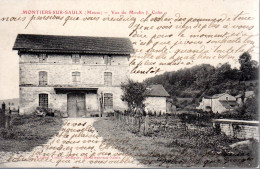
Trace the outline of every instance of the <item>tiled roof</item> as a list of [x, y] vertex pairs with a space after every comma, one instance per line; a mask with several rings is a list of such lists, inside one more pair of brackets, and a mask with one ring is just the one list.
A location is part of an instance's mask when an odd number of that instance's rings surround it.
[[167, 91], [166, 91], [162, 85], [152, 85], [147, 88], [148, 92], [148, 96], [155, 96], [162, 97], [166, 97], [170, 96]]
[[34, 52], [59, 52], [70, 53], [77, 52], [81, 53], [112, 54], [129, 54], [134, 53], [134, 50], [131, 41], [127, 38], [103, 37], [99, 37], [77, 36], [67, 36], [45, 35], [22, 34], [18, 34], [14, 45], [13, 50], [29, 51]]
[[212, 96], [204, 96], [204, 98], [211, 99], [215, 99], [220, 97], [226, 94], [230, 95], [227, 93], [222, 93], [220, 94], [216, 94]]
[[237, 105], [238, 107], [238, 103], [236, 101], [232, 101], [224, 100], [223, 101], [219, 101], [223, 107], [225, 107], [227, 109], [232, 109], [236, 107]]

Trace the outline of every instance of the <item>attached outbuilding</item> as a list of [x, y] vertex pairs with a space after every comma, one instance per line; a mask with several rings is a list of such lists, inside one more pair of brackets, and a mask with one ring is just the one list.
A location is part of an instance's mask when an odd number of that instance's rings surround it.
[[148, 92], [148, 96], [144, 102], [145, 106], [145, 111], [148, 112], [155, 112], [157, 113], [162, 112], [160, 113], [165, 114], [167, 111], [167, 97], [171, 96], [167, 92], [162, 85], [152, 85], [147, 88]]

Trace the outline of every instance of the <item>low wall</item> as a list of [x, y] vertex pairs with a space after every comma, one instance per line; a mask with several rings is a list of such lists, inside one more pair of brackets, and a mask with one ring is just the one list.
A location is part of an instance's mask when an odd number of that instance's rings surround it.
[[213, 127], [220, 130], [222, 132], [229, 136], [230, 136], [243, 139], [248, 139], [253, 138], [259, 141], [259, 133], [258, 131], [259, 121], [251, 121], [241, 120], [223, 119], [213, 119]]

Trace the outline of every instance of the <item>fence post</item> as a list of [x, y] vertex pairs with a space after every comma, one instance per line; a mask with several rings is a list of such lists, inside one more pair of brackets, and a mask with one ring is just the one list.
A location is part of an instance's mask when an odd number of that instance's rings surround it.
[[0, 110], [0, 128], [3, 127], [4, 129], [5, 125], [5, 112], [2, 108], [2, 110]]
[[126, 123], [128, 126], [129, 124], [129, 115], [126, 115], [126, 120], [127, 118]]
[[138, 119], [138, 132], [140, 132], [141, 124], [141, 116], [139, 114]]
[[145, 137], [148, 133], [149, 125], [149, 115], [147, 114], [145, 118], [144, 131], [144, 132]]
[[137, 118], [135, 114], [134, 117], [134, 126], [133, 126], [136, 131], [136, 128], [139, 128], [138, 123], [138, 118], [137, 120], [138, 116]]
[[12, 116], [9, 115], [5, 116], [5, 128], [9, 128], [10, 127], [10, 123], [11, 117]]
[[5, 108], [6, 106], [4, 102], [2, 104], [2, 111], [5, 112]]
[[135, 123], [134, 122], [134, 116], [131, 116], [132, 126], [133, 129]]

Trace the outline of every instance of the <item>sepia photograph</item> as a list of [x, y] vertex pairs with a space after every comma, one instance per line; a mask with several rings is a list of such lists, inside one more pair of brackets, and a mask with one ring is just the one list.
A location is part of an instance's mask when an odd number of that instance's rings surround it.
[[56, 0], [52, 1], [28, 0], [23, 1], [11, 0], [1, 0], [0, 5], [0, 158], [0, 168], [171, 168], [259, 168], [259, 93], [259, 2], [255, 0], [206, 0], [184, 1], [176, 0], [167, 0], [163, 2], [156, 0], [132, 1], [126, 0], [96, 1], [70, 0], [66, 1]]

